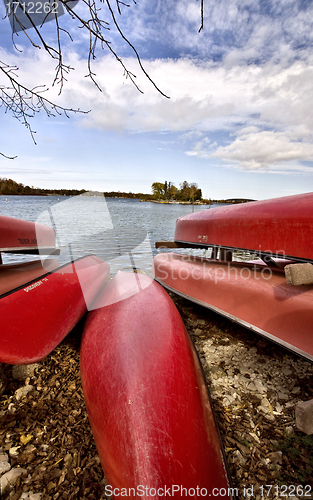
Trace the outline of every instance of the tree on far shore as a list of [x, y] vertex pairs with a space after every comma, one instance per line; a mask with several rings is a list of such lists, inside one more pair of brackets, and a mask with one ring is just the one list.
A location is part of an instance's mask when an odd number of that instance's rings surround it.
[[167, 183], [165, 180], [165, 183], [155, 182], [151, 186], [155, 201], [156, 200], [174, 200], [184, 202], [190, 202], [201, 201], [202, 197], [202, 191], [195, 182], [190, 184], [186, 181], [180, 184], [180, 190], [178, 190], [172, 182]]

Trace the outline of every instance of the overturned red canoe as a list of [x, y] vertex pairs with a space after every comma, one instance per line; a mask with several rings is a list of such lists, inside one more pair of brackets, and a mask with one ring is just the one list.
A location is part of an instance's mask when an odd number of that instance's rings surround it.
[[55, 250], [56, 240], [55, 232], [53, 228], [40, 224], [10, 217], [4, 216], [0, 216], [0, 252], [27, 253], [35, 253], [50, 254]]
[[158, 254], [154, 259], [154, 269], [155, 277], [161, 284], [188, 299], [211, 309], [261, 334], [291, 350], [313, 361], [313, 338], [312, 334], [313, 320], [313, 286], [305, 285], [295, 287], [287, 284], [283, 269], [271, 268], [261, 263], [237, 262], [220, 262], [187, 255], [180, 255], [172, 253]]
[[234, 249], [241, 249], [259, 252], [271, 256], [280, 256], [293, 259], [306, 261], [313, 260], [313, 193], [303, 194], [237, 205], [225, 206], [193, 213], [182, 217], [177, 220], [175, 231], [175, 242], [191, 243], [205, 247], [216, 246]]
[[206, 386], [197, 356], [178, 312], [168, 295], [155, 281], [144, 275], [119, 272], [97, 298], [94, 306], [99, 308], [88, 314], [81, 345], [81, 377], [88, 415], [101, 461], [108, 483], [106, 493], [112, 493], [114, 498], [125, 495], [131, 498], [159, 498], [163, 496], [187, 496], [200, 495], [205, 497], [230, 498], [229, 484], [219, 437]]
[[0, 343], [0, 362], [15, 364], [28, 364], [42, 359], [50, 353], [64, 338], [82, 317], [109, 276], [109, 265], [95, 256], [87, 256], [60, 267], [56, 260], [48, 260], [42, 265], [40, 261], [20, 264], [0, 266], [0, 312], [1, 320]]

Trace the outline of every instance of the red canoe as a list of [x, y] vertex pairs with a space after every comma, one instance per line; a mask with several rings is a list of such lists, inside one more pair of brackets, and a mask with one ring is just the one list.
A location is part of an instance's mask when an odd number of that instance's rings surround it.
[[197, 494], [206, 497], [216, 494], [216, 498], [231, 498], [223, 453], [206, 386], [197, 356], [178, 311], [166, 292], [148, 276], [119, 272], [108, 284], [97, 298], [95, 304], [98, 309], [89, 313], [84, 329], [81, 347], [81, 376], [87, 410], [98, 451], [108, 484], [105, 492], [115, 497], [126, 495], [131, 498], [159, 498], [163, 496], [192, 496]]
[[0, 311], [1, 321], [0, 344], [0, 362], [14, 364], [27, 364], [41, 360], [51, 352], [64, 338], [82, 317], [109, 276], [109, 265], [95, 256], [87, 256], [69, 264], [59, 267], [56, 260], [46, 260], [43, 267], [40, 261], [13, 265], [0, 265]]
[[190, 243], [204, 247], [219, 246], [232, 249], [241, 249], [260, 252], [266, 255], [280, 256], [297, 260], [313, 261], [313, 193], [304, 194], [236, 205], [219, 207], [190, 214], [182, 217], [177, 220], [174, 238], [176, 242]]
[[271, 268], [261, 263], [235, 262], [228, 262], [214, 261], [186, 255], [180, 255], [172, 253], [158, 254], [154, 259], [154, 269], [155, 277], [162, 285], [188, 299], [211, 309], [261, 334], [291, 350], [313, 361], [313, 338], [312, 334], [313, 320], [313, 286], [300, 286], [296, 287], [287, 284], [283, 269]]
[[33, 253], [50, 254], [55, 250], [56, 238], [54, 229], [50, 227], [40, 224], [5, 216], [0, 216], [0, 252], [27, 253]]

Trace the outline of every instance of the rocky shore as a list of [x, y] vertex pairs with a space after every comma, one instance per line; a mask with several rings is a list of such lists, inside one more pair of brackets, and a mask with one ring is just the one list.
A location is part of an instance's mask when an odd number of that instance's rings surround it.
[[[233, 485], [238, 491], [239, 499], [279, 499], [284, 498], [313, 499], [313, 438], [298, 430], [295, 421], [295, 409], [298, 402], [313, 399], [313, 365], [281, 348], [201, 307], [171, 295], [181, 314], [198, 352], [209, 388], [228, 462]], [[82, 327], [81, 322], [54, 352], [40, 363], [26, 367], [0, 366], [0, 476], [1, 498], [34, 500], [79, 499], [105, 500], [104, 488], [106, 484], [89, 425], [84, 402], [79, 373], [79, 343]]]

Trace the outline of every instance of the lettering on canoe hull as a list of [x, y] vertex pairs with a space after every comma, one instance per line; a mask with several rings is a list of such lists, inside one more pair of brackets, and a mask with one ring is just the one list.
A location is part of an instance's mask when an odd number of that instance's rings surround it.
[[43, 284], [43, 283], [48, 281], [48, 278], [42, 278], [42, 279], [25, 288], [24, 289], [25, 292], [28, 292], [34, 289]]
[[198, 241], [201, 242], [205, 243], [208, 242], [208, 236], [206, 235], [198, 235]]
[[38, 245], [42, 243], [42, 239], [38, 240], [35, 238], [30, 239], [26, 238], [18, 238], [19, 244], [22, 245]]

